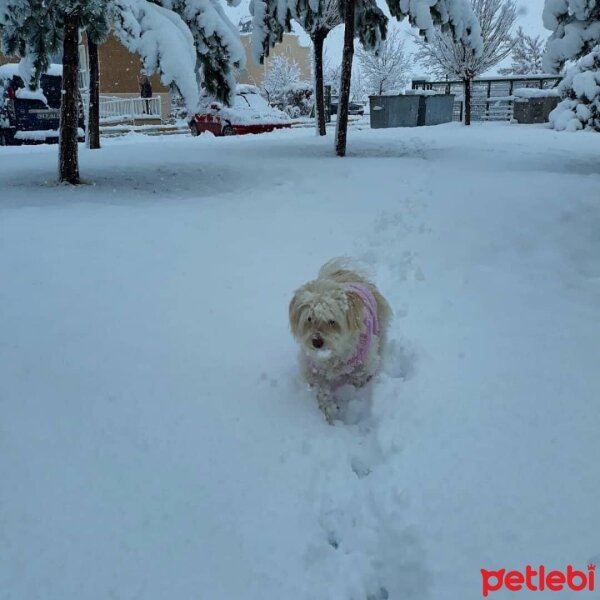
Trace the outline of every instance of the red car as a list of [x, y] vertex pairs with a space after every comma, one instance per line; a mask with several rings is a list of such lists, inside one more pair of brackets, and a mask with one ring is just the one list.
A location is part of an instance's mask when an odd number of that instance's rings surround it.
[[269, 105], [255, 86], [247, 85], [238, 85], [231, 107], [227, 107], [219, 103], [214, 102], [208, 105], [207, 109], [194, 115], [188, 124], [193, 137], [207, 131], [211, 132], [216, 136], [238, 135], [269, 132], [278, 129], [291, 127], [291, 122], [287, 114]]

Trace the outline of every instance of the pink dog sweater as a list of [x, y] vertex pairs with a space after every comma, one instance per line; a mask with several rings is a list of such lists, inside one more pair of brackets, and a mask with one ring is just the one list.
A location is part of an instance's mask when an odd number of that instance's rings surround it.
[[370, 349], [372, 342], [374, 336], [379, 334], [379, 325], [377, 311], [377, 304], [374, 296], [370, 289], [366, 285], [358, 283], [350, 283], [345, 286], [347, 290], [353, 291], [361, 298], [363, 305], [363, 317], [364, 331], [360, 336], [359, 341], [354, 354], [347, 362], [347, 366], [352, 368], [364, 362]]

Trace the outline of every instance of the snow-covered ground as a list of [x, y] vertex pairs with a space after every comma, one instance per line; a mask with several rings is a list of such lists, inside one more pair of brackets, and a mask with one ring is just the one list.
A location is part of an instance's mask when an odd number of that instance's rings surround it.
[[[81, 152], [81, 170], [89, 185], [73, 188], [55, 185], [56, 147], [1, 148], [0, 155], [0, 594], [1, 600], [350, 600], [469, 600], [481, 597], [481, 569], [577, 566], [600, 561], [600, 191], [600, 135], [558, 134], [538, 126], [452, 124], [435, 128], [351, 131], [348, 158], [333, 157], [331, 134], [326, 141], [303, 129], [245, 138], [145, 137], [135, 134], [105, 142], [103, 151]], [[323, 261], [343, 253], [367, 261], [396, 312], [385, 369], [369, 390], [344, 393], [349, 402], [344, 422], [328, 427], [297, 373], [295, 348], [287, 326], [287, 305], [293, 289], [314, 276]], [[554, 593], [552, 598], [574, 598], [573, 592]], [[489, 597], [515, 598], [505, 590]]]

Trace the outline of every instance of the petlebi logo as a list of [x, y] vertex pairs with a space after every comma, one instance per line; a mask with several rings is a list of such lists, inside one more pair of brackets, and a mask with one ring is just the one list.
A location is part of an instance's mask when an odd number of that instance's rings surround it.
[[506, 569], [494, 570], [481, 569], [482, 581], [482, 593], [485, 598], [491, 593], [504, 589], [515, 592], [526, 589], [532, 591], [560, 591], [567, 589], [577, 592], [595, 591], [595, 564], [589, 564], [586, 571], [575, 570], [572, 565], [568, 565], [565, 571], [548, 570], [543, 564], [536, 569], [527, 564], [525, 571], [512, 570], [507, 572]]

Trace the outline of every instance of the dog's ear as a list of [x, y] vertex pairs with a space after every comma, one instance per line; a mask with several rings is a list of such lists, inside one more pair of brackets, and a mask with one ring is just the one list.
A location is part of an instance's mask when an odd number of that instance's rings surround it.
[[348, 306], [347, 315], [346, 313], [348, 328], [352, 331], [360, 332], [363, 327], [363, 305], [362, 300], [359, 294], [352, 290], [347, 290], [346, 295]]
[[300, 322], [301, 310], [303, 303], [301, 299], [302, 290], [298, 289], [294, 294], [290, 302], [289, 307], [289, 321], [291, 330], [293, 335], [297, 337], [299, 333], [299, 326]]

